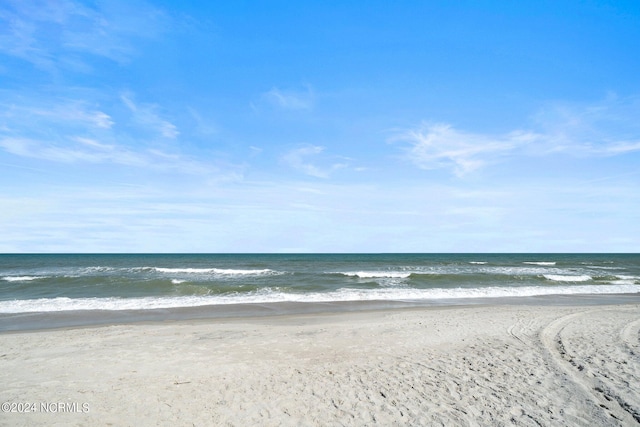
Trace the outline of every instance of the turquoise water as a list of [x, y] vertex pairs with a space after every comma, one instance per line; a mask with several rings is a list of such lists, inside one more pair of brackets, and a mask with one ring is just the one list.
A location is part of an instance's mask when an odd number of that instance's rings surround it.
[[124, 255], [0, 255], [0, 313], [50, 312], [72, 310], [132, 310], [244, 303], [365, 301], [435, 301], [444, 299], [493, 298], [550, 295], [640, 293], [640, 255], [634, 254], [295, 254], [175, 254], [128, 254]]

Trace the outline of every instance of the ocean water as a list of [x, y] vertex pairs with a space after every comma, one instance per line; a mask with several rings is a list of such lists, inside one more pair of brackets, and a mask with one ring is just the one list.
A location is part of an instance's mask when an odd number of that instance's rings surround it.
[[6, 255], [0, 255], [0, 314], [43, 313], [85, 310], [143, 310], [255, 303], [303, 302], [316, 303], [351, 301], [405, 301], [422, 303], [488, 298], [571, 295], [640, 294], [640, 254], [630, 254], [224, 254], [33, 255]]

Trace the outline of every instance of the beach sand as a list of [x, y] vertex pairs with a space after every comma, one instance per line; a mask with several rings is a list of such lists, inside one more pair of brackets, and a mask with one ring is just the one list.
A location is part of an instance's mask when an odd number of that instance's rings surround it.
[[0, 425], [168, 425], [239, 425], [492, 425], [637, 425], [640, 421], [640, 304], [596, 306], [537, 306], [511, 305], [422, 308], [228, 319], [177, 321], [0, 334], [0, 402], [6, 402], [0, 415]]

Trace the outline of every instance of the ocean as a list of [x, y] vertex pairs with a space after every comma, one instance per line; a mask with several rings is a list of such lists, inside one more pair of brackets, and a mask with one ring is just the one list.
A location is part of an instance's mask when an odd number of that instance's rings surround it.
[[640, 294], [640, 255], [636, 254], [121, 254], [54, 254], [22, 255], [0, 254], [0, 314], [88, 311], [146, 310], [206, 306], [212, 310], [223, 305], [244, 304], [264, 304], [288, 302], [311, 303], [328, 303], [350, 301], [388, 301], [422, 303], [433, 303], [484, 298], [525, 297], [551, 295]]

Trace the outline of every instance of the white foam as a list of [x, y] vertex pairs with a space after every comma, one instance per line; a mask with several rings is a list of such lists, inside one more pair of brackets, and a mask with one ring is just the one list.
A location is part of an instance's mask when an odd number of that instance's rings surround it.
[[116, 270], [116, 268], [103, 266], [95, 266], [91, 267], [87, 267], [81, 270], [85, 270], [83, 271], [89, 273], [96, 272], [105, 272], [112, 271]]
[[522, 262], [525, 264], [535, 265], [546, 266], [552, 266], [556, 265], [556, 262], [544, 262], [532, 261], [530, 262]]
[[548, 280], [560, 282], [582, 282], [592, 280], [592, 277], [587, 275], [560, 275], [546, 274], [542, 276]]
[[206, 295], [196, 296], [125, 298], [58, 298], [0, 301], [0, 313], [51, 312], [74, 310], [140, 310], [151, 309], [251, 303], [298, 302], [372, 301], [376, 300], [399, 301], [439, 300], [446, 299], [520, 297], [551, 295], [640, 293], [640, 284], [626, 284], [555, 286], [502, 287], [435, 289], [389, 288], [379, 288], [372, 290], [347, 288], [325, 293], [284, 293], [276, 289], [267, 288], [252, 293], [217, 296]]
[[378, 271], [373, 271], [369, 272], [363, 271], [358, 272], [345, 272], [339, 273], [346, 276], [362, 278], [407, 278], [412, 274], [409, 272], [400, 272]]
[[468, 263], [472, 264], [481, 265], [487, 264], [487, 262], [481, 261], [471, 261]]
[[[486, 266], [484, 267], [475, 267], [479, 272], [487, 274], [495, 274], [513, 276], [523, 276], [540, 275], [545, 274], [551, 272], [556, 272], [558, 269], [549, 269], [548, 267], [540, 266]], [[454, 275], [458, 272], [453, 272]]]
[[6, 276], [1, 279], [9, 282], [30, 281], [36, 280], [44, 278], [45, 277], [39, 276]]
[[173, 284], [179, 284], [187, 282], [185, 281], [187, 280], [172, 279], [171, 282]]
[[614, 280], [609, 283], [617, 285], [635, 284], [639, 282], [640, 282], [640, 277], [636, 276], [622, 275], [615, 275], [618, 280]]
[[622, 275], [617, 275], [615, 276], [619, 279], [626, 280], [640, 280], [640, 277], [636, 276]]
[[278, 272], [268, 269], [251, 270], [241, 269], [230, 269], [208, 268], [172, 268], [150, 267], [145, 267], [145, 269], [151, 269], [158, 272], [165, 273], [175, 273], [198, 274], [234, 275], [262, 275], [279, 274]]
[[633, 285], [637, 283], [636, 280], [623, 279], [621, 280], [614, 280], [608, 283], [610, 283], [614, 285]]

